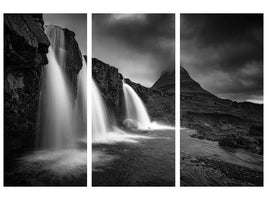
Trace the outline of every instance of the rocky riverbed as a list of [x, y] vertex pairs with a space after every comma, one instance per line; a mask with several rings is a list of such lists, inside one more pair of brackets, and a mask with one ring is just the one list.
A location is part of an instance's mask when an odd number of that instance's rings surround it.
[[181, 126], [189, 128], [198, 131], [190, 136], [200, 139], [205, 139], [213, 141], [219, 141], [219, 144], [226, 147], [237, 148], [242, 148], [254, 153], [262, 155], [263, 153], [263, 105], [246, 102], [237, 102], [225, 99], [221, 99], [203, 89], [197, 82], [193, 80], [185, 69], [182, 66], [180, 70], [181, 74]]
[[219, 145], [218, 142], [195, 138], [191, 137], [191, 135], [195, 134], [195, 131], [188, 129], [181, 129], [181, 158], [180, 162], [181, 166], [181, 186], [263, 186], [263, 156], [241, 149], [231, 148], [226, 148]]

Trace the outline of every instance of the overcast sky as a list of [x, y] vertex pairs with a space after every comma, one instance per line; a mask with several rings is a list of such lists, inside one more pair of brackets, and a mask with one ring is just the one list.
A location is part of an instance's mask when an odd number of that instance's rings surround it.
[[263, 15], [259, 14], [181, 14], [181, 65], [190, 73], [191, 77], [201, 84], [202, 87], [220, 97], [240, 101], [249, 101], [263, 103]]
[[46, 25], [57, 25], [63, 28], [66, 28], [74, 32], [75, 33], [75, 37], [79, 45], [81, 51], [83, 55], [87, 55], [87, 15], [85, 14], [43, 14], [44, 21]]
[[147, 87], [151, 87], [159, 77], [162, 72], [174, 68], [175, 64], [175, 54], [174, 50], [175, 44], [175, 16], [172, 14], [93, 14], [93, 20], [92, 24], [93, 32], [92, 51], [93, 57], [100, 59], [102, 61], [118, 68], [121, 74], [126, 78], [130, 78], [132, 81], [137, 82]]

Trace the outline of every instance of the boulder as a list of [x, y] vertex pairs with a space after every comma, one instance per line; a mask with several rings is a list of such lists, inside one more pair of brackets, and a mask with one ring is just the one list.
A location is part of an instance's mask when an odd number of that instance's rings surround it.
[[123, 124], [125, 128], [130, 129], [138, 129], [138, 122], [132, 119], [127, 119], [123, 121]]

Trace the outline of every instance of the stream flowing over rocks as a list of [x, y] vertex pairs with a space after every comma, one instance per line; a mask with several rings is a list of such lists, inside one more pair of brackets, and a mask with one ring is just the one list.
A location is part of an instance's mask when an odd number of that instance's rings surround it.
[[180, 98], [181, 126], [187, 129], [181, 128], [181, 185], [184, 186], [248, 186], [248, 185], [259, 186], [263, 186], [263, 105], [246, 102], [237, 102], [225, 99], [221, 99], [202, 88], [199, 83], [193, 80], [184, 68], [180, 66], [181, 82], [181, 94]]

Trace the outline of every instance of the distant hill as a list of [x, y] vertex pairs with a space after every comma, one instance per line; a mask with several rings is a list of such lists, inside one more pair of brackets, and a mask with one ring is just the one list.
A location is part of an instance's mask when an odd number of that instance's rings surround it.
[[173, 71], [170, 71], [163, 73], [160, 77], [154, 84], [151, 88], [154, 89], [170, 92], [175, 92], [175, 70], [171, 70]]
[[[262, 154], [263, 152], [263, 130], [263, 105], [246, 102], [240, 102], [240, 103], [226, 99], [221, 99], [202, 88], [199, 83], [192, 79], [187, 71], [182, 67], [180, 67], [180, 104], [181, 126], [197, 130], [197, 134], [193, 137], [217, 141], [222, 145], [247, 149], [252, 152]], [[257, 137], [253, 136], [257, 135]]]

